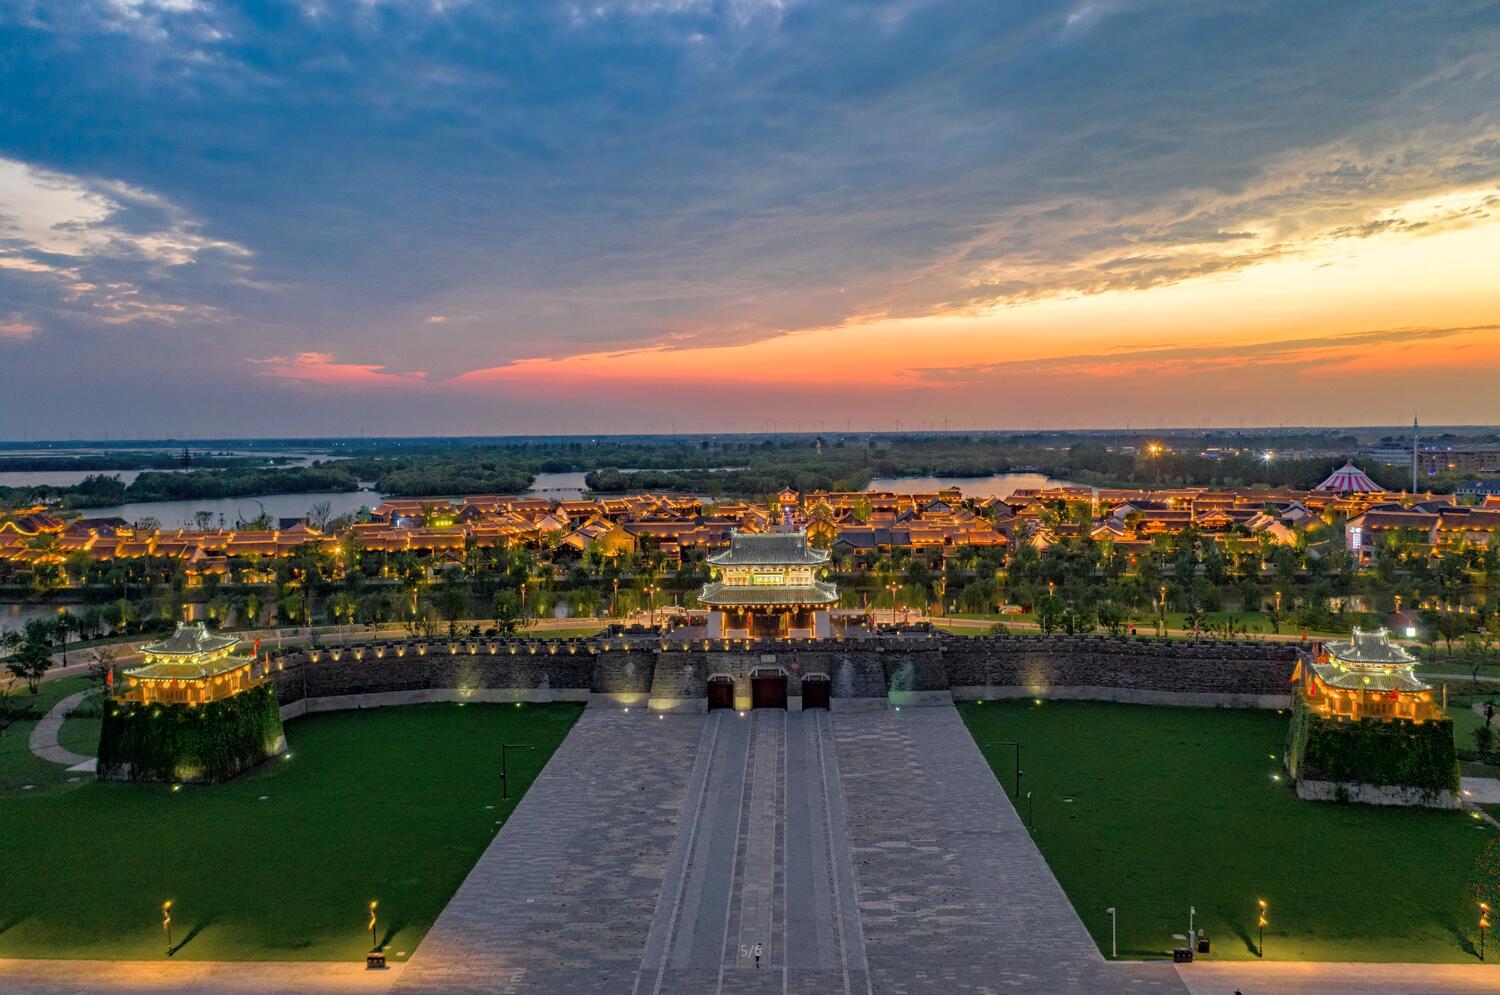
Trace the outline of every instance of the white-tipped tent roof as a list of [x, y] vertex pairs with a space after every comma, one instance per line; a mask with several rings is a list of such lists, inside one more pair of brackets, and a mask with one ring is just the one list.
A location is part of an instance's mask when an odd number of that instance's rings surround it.
[[1384, 489], [1377, 484], [1366, 474], [1351, 462], [1347, 462], [1344, 466], [1336, 470], [1325, 480], [1317, 486], [1315, 490], [1341, 494], [1379, 492]]

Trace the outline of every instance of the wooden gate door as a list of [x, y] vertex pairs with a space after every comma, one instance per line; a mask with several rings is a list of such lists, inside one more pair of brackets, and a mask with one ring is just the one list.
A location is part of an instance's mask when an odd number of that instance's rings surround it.
[[787, 690], [785, 675], [776, 676], [752, 676], [752, 703], [754, 708], [770, 708], [787, 709]]
[[732, 679], [724, 677], [710, 679], [707, 686], [709, 710], [734, 708], [734, 687]]
[[803, 679], [801, 684], [802, 694], [802, 707], [806, 709], [817, 708], [826, 709], [830, 708], [830, 691], [831, 683], [827, 678], [819, 677], [808, 677]]

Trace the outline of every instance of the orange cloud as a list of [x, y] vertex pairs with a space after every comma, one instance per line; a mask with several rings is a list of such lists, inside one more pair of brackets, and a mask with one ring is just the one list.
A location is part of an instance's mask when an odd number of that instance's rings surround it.
[[1403, 369], [1494, 363], [1500, 331], [1500, 283], [1495, 282], [1492, 259], [1500, 258], [1500, 222], [1483, 199], [1483, 218], [1464, 213], [1462, 224], [1445, 224], [1454, 213], [1427, 207], [1405, 210], [1401, 216], [1439, 219], [1414, 231], [1400, 225], [1356, 238], [1340, 237], [1294, 257], [1285, 254], [1239, 270], [1146, 288], [1056, 297], [979, 310], [908, 317], [873, 317], [722, 346], [662, 345], [547, 358], [527, 358], [462, 374], [450, 383], [479, 389], [495, 385], [557, 393], [575, 390], [723, 387], [865, 389], [906, 392], [947, 389], [960, 382], [986, 382], [990, 371], [1095, 379], [1185, 375], [1227, 377], [1250, 367], [1286, 369], [1290, 377], [1363, 371], [1397, 377]]
[[249, 360], [263, 368], [263, 375], [300, 382], [335, 387], [390, 387], [422, 385], [427, 383], [427, 373], [422, 371], [399, 373], [387, 372], [384, 365], [343, 363], [336, 362], [331, 354], [318, 352], [301, 352], [291, 358], [277, 357]]
[[38, 331], [38, 326], [27, 320], [17, 313], [13, 313], [0, 320], [0, 340], [25, 340], [30, 338]]

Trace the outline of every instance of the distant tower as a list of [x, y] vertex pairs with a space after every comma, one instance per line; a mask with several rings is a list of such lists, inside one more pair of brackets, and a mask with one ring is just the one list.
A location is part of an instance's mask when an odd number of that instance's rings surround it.
[[1411, 477], [1412, 483], [1411, 490], [1414, 495], [1417, 492], [1418, 484], [1418, 438], [1419, 426], [1417, 416], [1414, 414], [1413, 427], [1411, 465]]

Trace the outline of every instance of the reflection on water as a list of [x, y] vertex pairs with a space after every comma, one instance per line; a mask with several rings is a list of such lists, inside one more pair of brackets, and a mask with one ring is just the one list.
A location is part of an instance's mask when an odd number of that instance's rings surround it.
[[279, 518], [305, 518], [313, 506], [325, 501], [330, 505], [332, 517], [346, 515], [365, 507], [372, 508], [380, 503], [382, 495], [373, 491], [317, 492], [297, 494], [276, 494], [251, 497], [177, 501], [140, 502], [83, 511], [86, 518], [120, 517], [133, 524], [146, 518], [155, 518], [163, 529], [196, 528], [196, 513], [209, 512], [211, 528], [233, 528], [242, 522], [256, 519], [263, 512], [271, 518], [273, 526]]
[[1077, 487], [1086, 486], [1036, 473], [1006, 473], [982, 477], [916, 477], [878, 478], [871, 481], [865, 490], [902, 493], [932, 492], [957, 486], [967, 498], [987, 497], [1004, 498], [1018, 490], [1068, 486]]
[[56, 608], [32, 605], [25, 605], [13, 603], [0, 604], [0, 632], [22, 630], [28, 621], [32, 619], [54, 617], [56, 613]]
[[529, 493], [553, 500], [575, 500], [581, 498], [586, 487], [584, 472], [566, 472], [562, 473], [536, 473]]
[[0, 472], [0, 487], [25, 487], [45, 485], [59, 487], [76, 485], [89, 476], [100, 475], [118, 477], [126, 486], [134, 481], [141, 471], [137, 470], [61, 470], [57, 471], [16, 471]]

